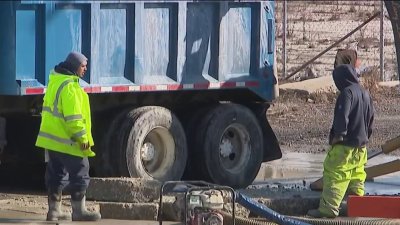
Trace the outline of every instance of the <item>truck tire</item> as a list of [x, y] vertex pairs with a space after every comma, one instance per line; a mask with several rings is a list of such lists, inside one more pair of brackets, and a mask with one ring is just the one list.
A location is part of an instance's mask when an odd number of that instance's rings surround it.
[[183, 174], [186, 165], [187, 157], [187, 146], [185, 133], [181, 124], [177, 117], [169, 110], [165, 108], [156, 106], [143, 107], [132, 110], [121, 124], [119, 134], [116, 140], [119, 147], [120, 171], [122, 176], [145, 178], [146, 179], [154, 179], [162, 181], [173, 180], [180, 180]]
[[235, 104], [222, 104], [209, 112], [207, 116], [203, 118], [198, 130], [196, 137], [196, 148], [195, 152], [197, 160], [196, 168], [201, 168], [201, 173], [204, 180], [218, 184], [230, 186], [234, 188], [244, 188], [251, 184], [255, 178], [261, 166], [263, 155], [263, 140], [262, 131], [253, 113], [247, 108], [243, 106]]
[[[104, 172], [99, 176], [111, 177], [115, 177], [120, 175], [119, 168], [119, 159], [120, 155], [119, 150], [115, 149], [116, 144], [116, 140], [119, 134], [119, 130], [123, 121], [124, 121], [131, 109], [124, 109], [118, 113], [110, 114], [113, 118], [109, 124], [108, 129], [104, 131], [106, 136], [100, 140], [101, 156], [100, 154], [101, 159], [100, 159], [102, 163], [97, 166], [102, 167], [100, 171]], [[104, 120], [107, 118], [103, 118]]]
[[[198, 130], [199, 125], [201, 121], [216, 105], [212, 104], [206, 106], [200, 107], [192, 111], [187, 112], [185, 116], [181, 117], [184, 127], [186, 135], [188, 146], [196, 146], [195, 138]], [[196, 161], [199, 161], [194, 151], [193, 150], [188, 152], [188, 158], [187, 165], [183, 177], [184, 180], [200, 180], [202, 179], [200, 174], [199, 169], [196, 165]]]

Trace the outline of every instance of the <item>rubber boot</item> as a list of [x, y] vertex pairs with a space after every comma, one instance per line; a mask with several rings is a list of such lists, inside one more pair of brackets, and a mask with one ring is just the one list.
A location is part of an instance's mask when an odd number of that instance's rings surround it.
[[61, 199], [61, 194], [49, 194], [48, 199], [48, 207], [49, 207], [46, 220], [49, 221], [69, 220], [71, 220], [71, 215], [68, 213], [63, 212], [61, 209], [62, 202]]
[[72, 215], [72, 221], [96, 221], [101, 219], [101, 214], [97, 212], [91, 212], [86, 209], [86, 198], [84, 194], [82, 193], [75, 194], [77, 193], [71, 195]]

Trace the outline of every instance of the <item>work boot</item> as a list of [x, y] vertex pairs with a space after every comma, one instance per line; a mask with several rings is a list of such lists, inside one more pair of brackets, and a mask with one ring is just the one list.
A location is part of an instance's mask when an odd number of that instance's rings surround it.
[[83, 193], [79, 193], [77, 194], [75, 193], [71, 195], [72, 215], [72, 221], [96, 221], [101, 219], [101, 214], [97, 212], [91, 212], [86, 209], [86, 203], [85, 199], [86, 199], [85, 195]]
[[71, 220], [71, 215], [62, 211], [61, 208], [62, 203], [60, 194], [49, 194], [48, 199], [48, 207], [49, 207], [46, 220], [49, 221], [69, 220]]
[[343, 200], [341, 203], [340, 207], [339, 208], [339, 216], [345, 217], [349, 216], [347, 214], [348, 209], [347, 205], [347, 201]]

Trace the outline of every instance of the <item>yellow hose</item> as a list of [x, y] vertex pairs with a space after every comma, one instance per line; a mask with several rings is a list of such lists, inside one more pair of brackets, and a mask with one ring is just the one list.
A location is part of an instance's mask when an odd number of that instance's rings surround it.
[[[276, 223], [267, 221], [261, 221], [235, 216], [235, 224], [238, 225], [276, 225]], [[227, 212], [222, 212], [222, 214], [224, 218], [223, 223], [224, 221], [224, 225], [231, 225], [232, 223], [232, 214], [226, 213]]]

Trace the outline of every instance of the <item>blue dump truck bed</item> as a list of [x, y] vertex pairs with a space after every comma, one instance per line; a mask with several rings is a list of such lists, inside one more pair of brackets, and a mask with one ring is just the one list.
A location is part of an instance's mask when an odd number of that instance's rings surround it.
[[[55, 65], [63, 61], [70, 51], [80, 51], [89, 58], [88, 71], [80, 82], [85, 91], [89, 93], [92, 117], [95, 158], [91, 159], [91, 172], [94, 176], [109, 177], [137, 177], [162, 181], [183, 179], [202, 180], [239, 188], [247, 187], [255, 178], [262, 162], [274, 160], [282, 157], [278, 141], [266, 117], [270, 101], [274, 100], [277, 87], [274, 60], [275, 46], [274, 1], [266, 1], [102, 1], [44, 1], [23, 0], [19, 1], [0, 1], [0, 156], [3, 165], [15, 165], [19, 168], [43, 161], [43, 151], [34, 150], [41, 118], [43, 98], [49, 79], [48, 75]], [[78, 144], [76, 140], [71, 137], [72, 144]], [[32, 171], [28, 167], [23, 171]]]
[[50, 70], [63, 59], [72, 50], [83, 52], [89, 59], [89, 71], [81, 84], [88, 93], [117, 92], [164, 91], [186, 90], [249, 88], [265, 101], [274, 99], [273, 87], [276, 81], [273, 71], [274, 55], [274, 12], [273, 1], [249, 2], [232, 2], [150, 1], [44, 1], [25, 0], [21, 1], [2, 1], [0, 9], [0, 24], [2, 28], [0, 38], [0, 71], [1, 75], [0, 94], [7, 95], [21, 95], [42, 94], [45, 90]]

